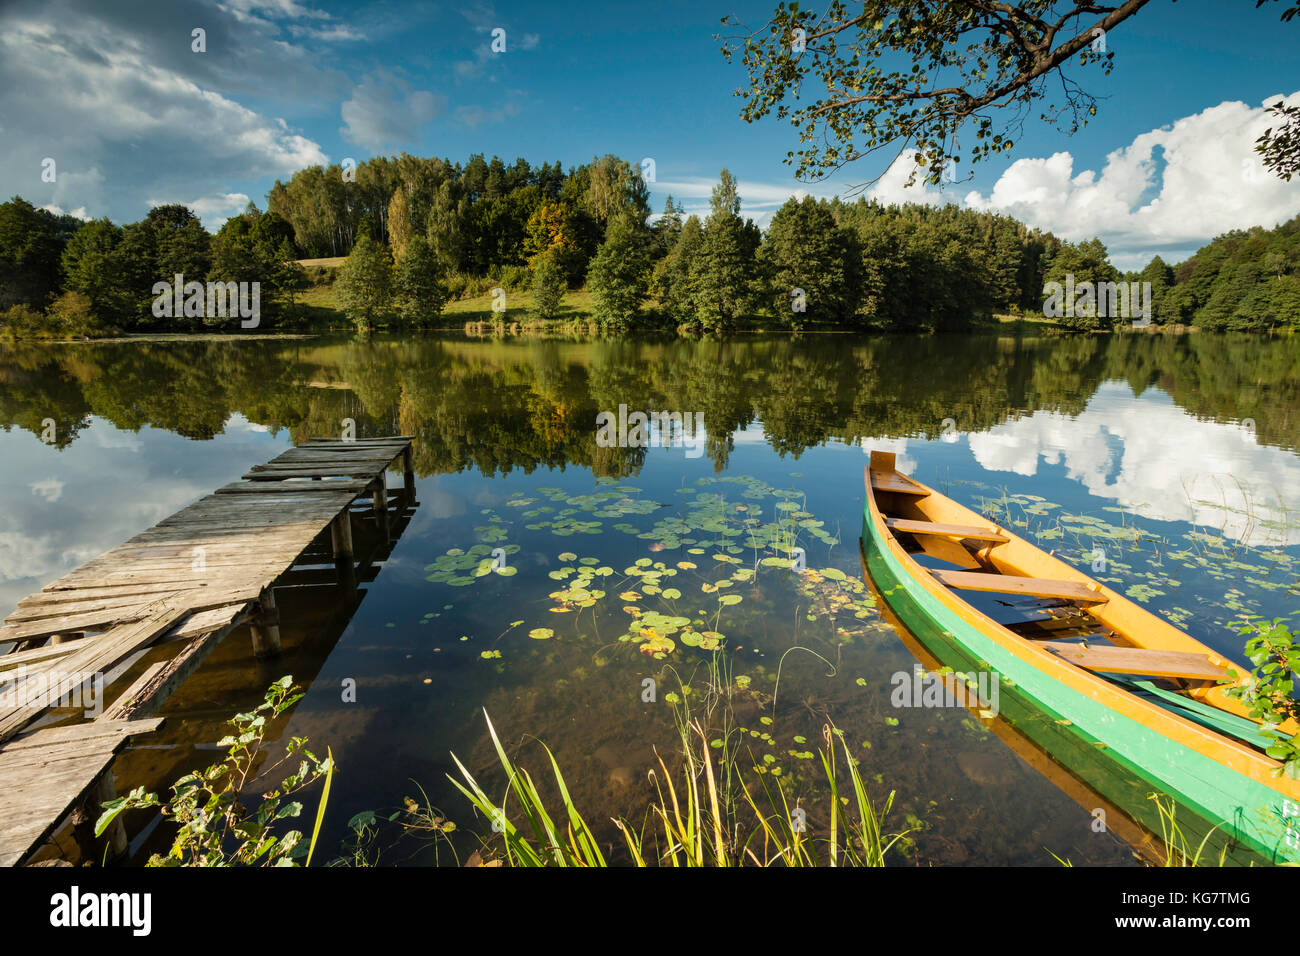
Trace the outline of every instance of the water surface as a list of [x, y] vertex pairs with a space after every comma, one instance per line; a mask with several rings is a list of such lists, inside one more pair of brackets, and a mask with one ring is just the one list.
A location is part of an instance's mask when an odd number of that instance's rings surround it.
[[[1134, 855], [1116, 832], [1096, 833], [1085, 795], [1016, 753], [987, 722], [965, 710], [893, 708], [891, 678], [916, 660], [862, 586], [857, 551], [867, 450], [895, 451], [902, 469], [1101, 578], [1222, 652], [1240, 658], [1239, 615], [1294, 613], [1300, 540], [1300, 346], [1294, 340], [1211, 336], [861, 338], [841, 335], [705, 341], [491, 341], [459, 337], [218, 339], [30, 346], [0, 350], [0, 515], [0, 609], [295, 443], [355, 425], [357, 435], [413, 434], [419, 503], [380, 574], [352, 599], [327, 586], [282, 593], [285, 657], [270, 664], [250, 660], [247, 630], [235, 631], [166, 707], [167, 727], [118, 763], [119, 784], [159, 787], [214, 758], [223, 720], [286, 671], [310, 689], [277, 734], [306, 736], [338, 758], [326, 843], [337, 846], [354, 811], [396, 812], [406, 796], [426, 797], [465, 830], [488, 831], [446, 779], [453, 750], [482, 779], [495, 780], [483, 711], [535, 774], [545, 769], [536, 737], [553, 749], [577, 801], [612, 842], [611, 816], [643, 820], [655, 747], [669, 757], [678, 745], [668, 695], [708, 682], [712, 662], [728, 674], [747, 760], [805, 801], [814, 833], [824, 813], [816, 751], [828, 720], [844, 731], [877, 798], [896, 790], [893, 824], [917, 826], [896, 863], [1056, 865], [1046, 850], [1079, 863], [1131, 863]], [[596, 415], [619, 408], [699, 414], [699, 447], [608, 448], [596, 442]], [[434, 862], [417, 844], [388, 861]], [[791, 546], [801, 548], [811, 575], [788, 568]], [[498, 548], [507, 573], [482, 569]], [[656, 681], [656, 702], [644, 701], [647, 678]]]

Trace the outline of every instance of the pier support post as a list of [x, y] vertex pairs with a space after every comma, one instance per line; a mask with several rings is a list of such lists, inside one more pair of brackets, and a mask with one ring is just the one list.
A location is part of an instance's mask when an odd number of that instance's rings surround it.
[[254, 655], [260, 659], [272, 658], [279, 655], [281, 647], [278, 610], [275, 602], [273, 589], [268, 587], [259, 598], [260, 612], [250, 622]]
[[352, 533], [351, 510], [348, 506], [331, 523], [330, 527], [333, 553], [340, 584], [347, 590], [355, 589], [356, 579]]
[[402, 457], [404, 484], [405, 506], [409, 508], [415, 505], [416, 487], [416, 482], [413, 464], [413, 449], [409, 444], [403, 452]]
[[378, 528], [385, 543], [390, 541], [388, 517], [387, 492], [387, 472], [385, 468], [378, 476], [373, 486], [372, 502]]

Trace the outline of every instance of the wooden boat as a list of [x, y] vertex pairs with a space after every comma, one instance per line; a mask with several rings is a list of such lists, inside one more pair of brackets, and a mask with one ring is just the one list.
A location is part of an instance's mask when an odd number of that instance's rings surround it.
[[[919, 482], [896, 471], [894, 454], [873, 452], [866, 473], [866, 502], [862, 540], [865, 567], [889, 610], [918, 640], [958, 646], [971, 664], [991, 673], [1044, 723], [1067, 731], [1079, 745], [1105, 750], [1106, 756], [1228, 837], [1232, 850], [1242, 849], [1271, 863], [1300, 862], [1300, 782], [1277, 774], [1279, 763], [1262, 752], [1266, 743], [1242, 702], [1227, 695], [1227, 688], [1245, 681], [1247, 670], [1085, 574]], [[1199, 827], [1188, 834], [1193, 852], [1199, 841]]]

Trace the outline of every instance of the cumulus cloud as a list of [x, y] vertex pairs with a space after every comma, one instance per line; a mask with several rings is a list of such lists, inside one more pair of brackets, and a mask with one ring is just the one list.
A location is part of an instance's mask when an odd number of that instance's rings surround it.
[[[327, 161], [321, 147], [283, 122], [242, 105], [234, 96], [272, 86], [291, 99], [300, 82], [315, 83], [316, 94], [330, 85], [330, 74], [314, 68], [303, 50], [275, 40], [257, 24], [240, 26], [231, 9], [188, 1], [125, 5], [97, 4], [79, 0], [54, 0], [46, 4], [22, 3], [5, 8], [0, 28], [0, 116], [4, 117], [4, 136], [0, 138], [0, 183], [40, 205], [48, 204], [127, 221], [138, 218], [150, 195], [222, 195], [233, 183], [286, 175], [301, 167]], [[205, 24], [208, 54], [191, 52], [190, 29], [197, 23]], [[39, 162], [47, 156], [57, 160], [57, 181], [42, 183]], [[240, 9], [248, 15], [267, 4], [245, 4]]]
[[363, 77], [348, 100], [342, 103], [341, 115], [345, 125], [339, 130], [345, 138], [357, 145], [374, 150], [395, 144], [409, 143], [418, 139], [418, 131], [446, 108], [446, 98], [428, 91], [413, 89], [408, 82], [388, 72], [378, 72]]
[[[1130, 144], [1107, 155], [1101, 170], [1075, 170], [1075, 159], [1068, 150], [1012, 162], [986, 193], [973, 188], [962, 194], [960, 185], [929, 186], [919, 174], [911, 185], [907, 183], [916, 167], [910, 153], [899, 156], [879, 179], [860, 191], [797, 187], [789, 183], [740, 182], [742, 210], [765, 227], [775, 209], [791, 197], [840, 195], [850, 200], [859, 194], [885, 205], [955, 203], [969, 208], [1004, 213], [1072, 242], [1101, 237], [1117, 267], [1137, 270], [1158, 254], [1171, 263], [1184, 260], [1220, 233], [1259, 225], [1269, 228], [1300, 214], [1300, 181], [1284, 182], [1263, 167], [1252, 147], [1265, 128], [1274, 124], [1264, 108], [1281, 100], [1300, 105], [1300, 93], [1268, 96], [1258, 107], [1230, 100], [1135, 137]], [[654, 189], [684, 200], [687, 212], [706, 214], [714, 179], [698, 177], [654, 183]]]
[[968, 437], [976, 461], [987, 470], [1034, 476], [1042, 465], [1060, 465], [1092, 495], [1112, 500], [1129, 512], [1162, 521], [1178, 521], [1221, 530], [1227, 537], [1254, 545], [1292, 545], [1300, 542], [1300, 530], [1287, 520], [1286, 490], [1300, 486], [1300, 464], [1290, 452], [1259, 444], [1250, 428], [1198, 419], [1155, 390], [1137, 398], [1125, 383], [1109, 382], [1101, 386], [1078, 417], [1042, 410]]
[[1217, 234], [1256, 225], [1272, 227], [1300, 213], [1300, 182], [1286, 183], [1264, 169], [1253, 149], [1255, 140], [1272, 123], [1264, 108], [1282, 99], [1293, 105], [1300, 104], [1300, 92], [1284, 97], [1275, 94], [1256, 107], [1230, 100], [1136, 137], [1131, 144], [1109, 154], [1101, 170], [1074, 171], [1074, 157], [1068, 152], [1015, 161], [999, 178], [987, 195], [972, 190], [964, 199], [967, 207], [1003, 212], [1075, 242], [1099, 235], [1120, 268], [1141, 268], [1156, 253], [1171, 261], [1183, 260]]
[[197, 215], [207, 229], [215, 232], [228, 219], [243, 212], [251, 198], [243, 192], [230, 192], [218, 195], [204, 196], [189, 200], [174, 198], [161, 199], [151, 198], [148, 202], [150, 208], [176, 203], [186, 206]]

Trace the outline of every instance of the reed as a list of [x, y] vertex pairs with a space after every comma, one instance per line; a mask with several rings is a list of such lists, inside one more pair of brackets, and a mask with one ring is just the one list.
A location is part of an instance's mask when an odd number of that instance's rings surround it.
[[[759, 866], [884, 866], [890, 849], [912, 829], [886, 836], [883, 824], [895, 798], [892, 791], [879, 811], [870, 799], [857, 765], [840, 731], [827, 723], [823, 733], [825, 749], [818, 749], [828, 789], [828, 822], [825, 835], [813, 837], [809, 832], [806, 812], [792, 804], [780, 780], [766, 775], [755, 791], [745, 785], [734, 750], [724, 747], [716, 760], [705, 727], [682, 706], [676, 711], [682, 746], [680, 767], [674, 773], [656, 749], [655, 793], [645, 823], [639, 831], [622, 818], [613, 820], [634, 866], [710, 867]], [[508, 757], [489, 718], [488, 729], [507, 780], [506, 800], [494, 801], [453, 754], [463, 781], [450, 777], [452, 782], [493, 824], [500, 836], [505, 862], [513, 866], [608, 866], [592, 830], [573, 803], [556, 760], [544, 744], [563, 809], [564, 827], [556, 824], [531, 776]], [[841, 751], [851, 798], [841, 797]], [[512, 796], [522, 827], [509, 819]]]

